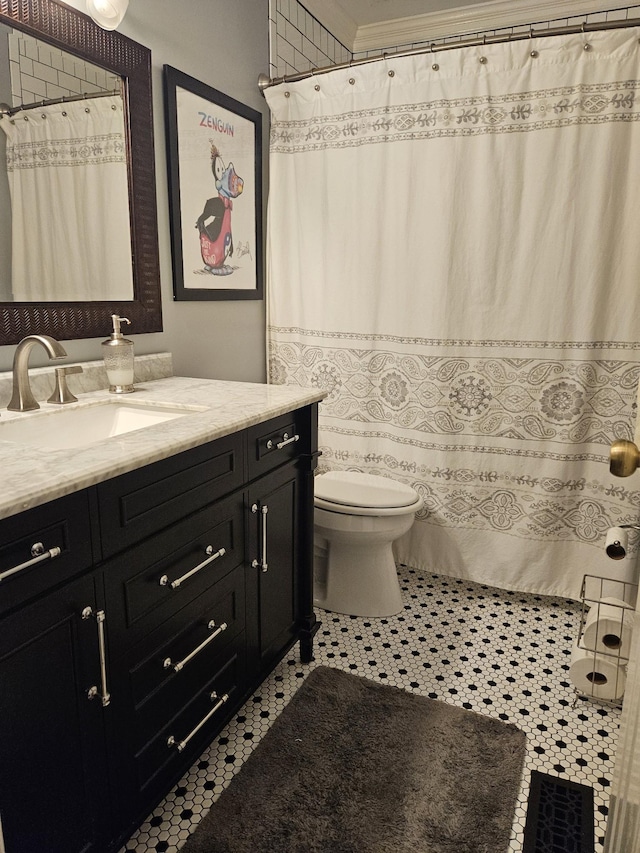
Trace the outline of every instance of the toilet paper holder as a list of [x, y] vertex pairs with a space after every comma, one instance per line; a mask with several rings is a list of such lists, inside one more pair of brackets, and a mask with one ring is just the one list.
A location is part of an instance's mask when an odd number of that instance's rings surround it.
[[592, 631], [594, 620], [599, 622], [601, 615], [603, 627], [605, 623], [605, 616], [612, 617], [629, 631], [634, 612], [638, 591], [638, 584], [594, 575], [584, 575], [581, 590], [582, 610], [577, 640], [574, 645], [583, 650], [583, 656], [593, 660], [593, 664], [588, 679], [590, 686], [583, 689], [579, 688], [574, 680], [575, 705], [579, 698], [587, 699], [616, 707], [622, 707], [622, 697], [611, 699], [602, 698], [601, 689], [603, 685], [604, 671], [614, 669], [621, 679], [625, 679], [628, 654], [623, 654], [627, 647], [620, 636], [600, 632], [596, 628], [597, 644], [587, 643], [588, 649], [584, 643], [587, 632], [588, 620]]
[[615, 560], [623, 559], [627, 556], [628, 550], [628, 530], [640, 531], [640, 525], [634, 524], [623, 524], [608, 529], [605, 541], [605, 551], [608, 557]]
[[[639, 585], [633, 582], [593, 575], [584, 575], [582, 583], [580, 596], [582, 605], [578, 639], [582, 638], [585, 628], [585, 624], [590, 613], [598, 614], [601, 607], [614, 608], [617, 617], [622, 622], [626, 620], [630, 623], [635, 610]], [[604, 648], [598, 650], [599, 653], [617, 658], [621, 657], [619, 649], [613, 645], [607, 648], [606, 643]], [[615, 600], [616, 604], [607, 604], [610, 600]], [[629, 656], [623, 656], [625, 663]]]

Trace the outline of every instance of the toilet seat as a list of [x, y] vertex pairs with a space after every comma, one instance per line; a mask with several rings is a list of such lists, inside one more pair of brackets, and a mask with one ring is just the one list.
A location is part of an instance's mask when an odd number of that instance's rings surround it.
[[315, 480], [315, 506], [332, 512], [367, 516], [398, 515], [416, 511], [422, 506], [422, 500], [415, 490], [407, 485], [381, 476], [349, 471], [331, 471], [319, 476]]

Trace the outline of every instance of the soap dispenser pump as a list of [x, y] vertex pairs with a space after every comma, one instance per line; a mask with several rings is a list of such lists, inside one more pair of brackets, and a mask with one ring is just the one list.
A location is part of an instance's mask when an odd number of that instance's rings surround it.
[[120, 326], [122, 322], [130, 324], [130, 320], [112, 313], [113, 331], [109, 338], [102, 343], [103, 357], [109, 383], [109, 392], [114, 393], [130, 393], [135, 390], [133, 385], [134, 373], [134, 363], [133, 342], [123, 337]]

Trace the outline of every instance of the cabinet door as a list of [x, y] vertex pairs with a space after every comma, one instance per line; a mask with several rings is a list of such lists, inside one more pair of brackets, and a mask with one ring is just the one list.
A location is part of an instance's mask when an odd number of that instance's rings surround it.
[[[107, 814], [108, 799], [104, 785], [105, 773], [103, 716], [108, 710], [101, 701], [102, 688], [94, 580], [90, 576], [79, 579], [3, 619], [0, 626], [0, 815], [6, 853], [84, 853], [101, 850], [99, 839]], [[89, 689], [97, 687], [96, 697], [89, 700]], [[92, 614], [83, 619], [82, 614], [89, 606]]]
[[297, 566], [299, 561], [300, 541], [301, 475], [294, 463], [284, 467], [258, 481], [249, 489], [249, 542], [248, 546], [249, 576], [248, 590], [253, 590], [253, 602], [258, 612], [247, 618], [248, 627], [253, 626], [255, 632], [250, 641], [252, 663], [262, 669], [266, 667], [282, 653], [295, 637], [298, 612]]

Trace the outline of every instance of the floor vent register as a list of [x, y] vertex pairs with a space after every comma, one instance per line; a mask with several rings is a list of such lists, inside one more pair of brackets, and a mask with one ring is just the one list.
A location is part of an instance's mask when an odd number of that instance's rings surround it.
[[534, 770], [532, 772], [524, 839], [523, 853], [594, 853], [594, 805], [593, 788]]

